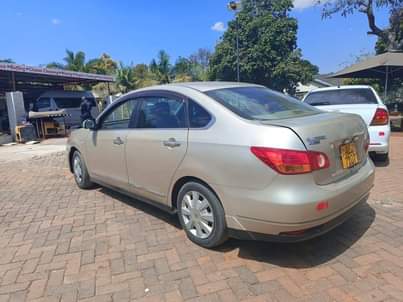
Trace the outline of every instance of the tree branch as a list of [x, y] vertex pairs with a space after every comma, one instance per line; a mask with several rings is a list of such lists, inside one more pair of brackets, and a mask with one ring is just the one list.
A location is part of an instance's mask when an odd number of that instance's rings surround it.
[[369, 34], [376, 35], [382, 38], [384, 38], [386, 34], [387, 34], [385, 30], [382, 30], [376, 25], [375, 20], [375, 16], [373, 12], [373, 0], [369, 0], [367, 4], [365, 12], [367, 16], [368, 20], [369, 28], [372, 30], [367, 33]]

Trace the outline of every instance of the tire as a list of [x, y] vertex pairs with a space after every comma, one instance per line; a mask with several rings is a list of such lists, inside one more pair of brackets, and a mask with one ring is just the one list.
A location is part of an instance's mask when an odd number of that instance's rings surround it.
[[75, 151], [72, 157], [71, 164], [71, 165], [73, 172], [74, 178], [79, 188], [84, 189], [90, 189], [95, 185], [91, 182], [88, 171], [82, 156], [80, 152], [79, 151]]
[[376, 156], [376, 160], [379, 161], [384, 162], [388, 161], [389, 157], [389, 153], [377, 153]]
[[213, 191], [203, 184], [196, 182], [188, 182], [182, 186], [177, 196], [178, 216], [181, 225], [190, 240], [199, 245], [206, 248], [212, 248], [221, 244], [227, 240], [227, 229], [225, 219], [225, 213], [220, 201]]

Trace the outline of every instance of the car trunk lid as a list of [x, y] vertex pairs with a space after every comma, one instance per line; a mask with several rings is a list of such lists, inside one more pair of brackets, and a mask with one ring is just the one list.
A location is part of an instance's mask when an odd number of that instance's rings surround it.
[[365, 122], [368, 127], [371, 123], [377, 109], [379, 107], [378, 104], [353, 104], [351, 105], [347, 104], [345, 105], [335, 105], [315, 106], [315, 107], [322, 110], [332, 112], [337, 112], [350, 113], [360, 115]]
[[[319, 185], [326, 185], [343, 179], [356, 172], [365, 162], [367, 158], [367, 154], [365, 148], [366, 141], [368, 137], [367, 127], [359, 116], [351, 114], [322, 112], [314, 116], [316, 117], [309, 116], [290, 119], [262, 121], [263, 124], [285, 127], [291, 129], [297, 134], [304, 144], [307, 150], [322, 152], [328, 156], [330, 165], [329, 168], [313, 171], [314, 181]], [[354, 145], [357, 152], [359, 163], [349, 168], [343, 167], [341, 156], [342, 156], [341, 148], [348, 144]]]

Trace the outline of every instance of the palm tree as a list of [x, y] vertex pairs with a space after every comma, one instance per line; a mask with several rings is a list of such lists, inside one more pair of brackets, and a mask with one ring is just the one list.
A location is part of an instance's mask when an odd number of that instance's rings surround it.
[[157, 81], [163, 84], [172, 82], [171, 81], [171, 65], [169, 61], [170, 59], [168, 54], [163, 50], [161, 50], [158, 54], [158, 62], [154, 59], [152, 60], [150, 64], [150, 68], [151, 72], [155, 75]]
[[104, 53], [98, 58], [92, 59], [87, 62], [85, 53], [83, 51], [79, 51], [76, 53], [70, 50], [66, 50], [66, 55], [63, 59], [64, 63], [53, 62], [46, 65], [49, 68], [56, 68], [74, 71], [83, 72], [87, 72], [101, 74], [115, 74], [118, 67], [118, 65], [108, 54]]
[[117, 74], [116, 79], [118, 84], [122, 91], [123, 92], [125, 93], [136, 88], [136, 80], [134, 74], [133, 68], [130, 64], [130, 66], [126, 66], [121, 62], [118, 69], [117, 70]]
[[76, 53], [67, 49], [66, 52], [66, 56], [63, 60], [65, 61], [65, 69], [73, 71], [86, 72], [86, 56], [84, 52], [83, 51], [79, 51]]

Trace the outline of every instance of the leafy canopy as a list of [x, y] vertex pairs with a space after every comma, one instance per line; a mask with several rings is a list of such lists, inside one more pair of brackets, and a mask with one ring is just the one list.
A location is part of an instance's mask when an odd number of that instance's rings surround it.
[[313, 75], [317, 73], [318, 69], [308, 61], [303, 59], [301, 52], [297, 47], [297, 20], [289, 15], [292, 5], [292, 0], [267, 0], [261, 1], [243, 0], [242, 8], [233, 21], [229, 22], [227, 30], [216, 47], [215, 52], [210, 59], [210, 79], [236, 81], [236, 22], [238, 22], [239, 32], [240, 74], [241, 81], [258, 83], [280, 91], [286, 90], [293, 95], [298, 82], [306, 82], [312, 79]]
[[[329, 18], [334, 14], [339, 13], [345, 17], [356, 12], [362, 13], [366, 15], [369, 29], [368, 34], [378, 36], [378, 40], [380, 52], [387, 51], [394, 51], [399, 50], [403, 51], [403, 0], [340, 0], [324, 1], [322, 0], [317, 3], [325, 2], [323, 7], [322, 14], [323, 18]], [[388, 8], [390, 12], [389, 26], [385, 28], [381, 28], [376, 22], [375, 10], [378, 8]]]

